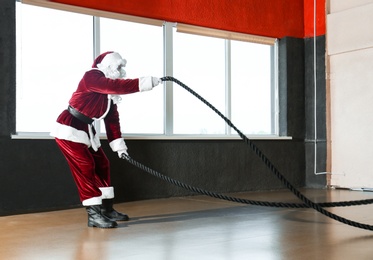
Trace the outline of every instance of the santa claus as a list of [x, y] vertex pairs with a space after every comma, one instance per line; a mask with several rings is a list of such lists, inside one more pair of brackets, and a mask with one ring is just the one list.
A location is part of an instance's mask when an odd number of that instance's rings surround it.
[[100, 120], [104, 120], [108, 142], [111, 148], [121, 159], [123, 153], [127, 155], [127, 147], [121, 134], [117, 104], [120, 95], [151, 90], [162, 81], [156, 77], [145, 77], [133, 79], [125, 79], [125, 69], [126, 61], [117, 52], [105, 52], [95, 59], [91, 70], [87, 71], [79, 83], [77, 89], [72, 95], [67, 109], [62, 112], [57, 119], [55, 130], [51, 133], [67, 161], [77, 187], [80, 199], [88, 214], [88, 227], [112, 228], [117, 226], [117, 221], [126, 221], [130, 218], [125, 214], [117, 212], [113, 207], [114, 190], [111, 185], [110, 174], [110, 164], [101, 146], [99, 138], [94, 129], [95, 123]]

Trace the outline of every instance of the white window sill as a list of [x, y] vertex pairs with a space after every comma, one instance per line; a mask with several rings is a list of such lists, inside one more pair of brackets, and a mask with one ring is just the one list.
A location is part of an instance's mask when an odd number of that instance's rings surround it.
[[[125, 140], [242, 140], [238, 135], [173, 135], [165, 136], [167, 135], [141, 134], [124, 134], [123, 136]], [[30, 133], [18, 133], [10, 136], [13, 139], [54, 139], [54, 137], [50, 136], [49, 133], [34, 133], [28, 132]], [[288, 136], [266, 135], [247, 135], [248, 140], [292, 140], [292, 137]], [[107, 139], [104, 134], [99, 137], [103, 140]]]

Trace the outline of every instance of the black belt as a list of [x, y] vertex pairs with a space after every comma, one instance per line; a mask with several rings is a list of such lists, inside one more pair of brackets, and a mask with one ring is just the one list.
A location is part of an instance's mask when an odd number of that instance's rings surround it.
[[87, 124], [92, 124], [94, 120], [88, 117], [81, 113], [77, 110], [69, 105], [67, 110], [68, 110], [70, 114], [74, 116], [74, 117]]

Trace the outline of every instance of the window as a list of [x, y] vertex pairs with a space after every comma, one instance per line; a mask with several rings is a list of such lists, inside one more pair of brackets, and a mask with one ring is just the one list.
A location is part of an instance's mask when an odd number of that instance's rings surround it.
[[267, 45], [236, 41], [231, 41], [231, 119], [240, 131], [246, 134], [256, 135], [267, 134], [275, 134], [272, 124], [272, 112], [273, 106], [271, 98], [272, 94], [271, 77], [272, 66], [271, 59], [271, 46]]
[[[174, 23], [171, 33], [166, 33], [168, 23], [162, 26], [105, 18], [93, 18], [93, 16], [22, 4], [17, 2], [17, 99], [16, 130], [18, 134], [27, 133], [43, 133], [47, 136], [60, 112], [66, 108], [69, 99], [85, 71], [89, 70], [93, 60], [99, 53], [111, 50], [119, 52], [127, 61], [126, 71], [129, 78], [148, 76], [162, 76], [166, 67], [172, 67], [172, 76], [180, 80], [203, 97], [233, 122], [243, 133], [251, 135], [276, 135], [277, 131], [275, 74], [275, 45], [254, 43], [232, 39], [228, 39], [178, 32]], [[124, 95], [118, 107], [120, 113], [122, 132], [126, 135], [133, 135], [183, 136], [187, 135], [200, 136], [227, 136], [236, 134], [219, 116], [199, 100], [174, 83], [171, 91], [166, 83], [148, 92]], [[105, 128], [101, 126], [99, 130], [104, 134]], [[164, 130], [171, 124], [171, 131]], [[164, 112], [170, 108], [172, 113]], [[167, 109], [165, 104], [171, 104]]]
[[[162, 27], [104, 18], [100, 18], [100, 46], [101, 52], [110, 51], [117, 51], [127, 60], [126, 71], [128, 78], [135, 78], [145, 76], [154, 76], [161, 77], [163, 74], [163, 32]], [[122, 102], [117, 106], [120, 114], [122, 133], [129, 134], [163, 134], [163, 90], [162, 86], [158, 86], [151, 91], [126, 95], [122, 95]], [[101, 126], [101, 132], [105, 131], [105, 127]]]
[[[224, 57], [225, 44], [223, 39], [207, 37], [174, 32], [174, 61], [173, 65], [174, 77], [178, 79], [191, 88], [219, 110], [224, 112], [225, 104], [225, 55]], [[173, 126], [175, 134], [225, 134], [225, 122], [214, 112], [208, 107], [200, 101], [180, 87], [174, 86], [174, 92], [173, 105], [174, 107]]]
[[[174, 74], [176, 78], [189, 80], [190, 84], [185, 83], [198, 93], [221, 112], [225, 112], [226, 116], [245, 134], [258, 135], [267, 135], [276, 134], [275, 130], [272, 111], [275, 107], [273, 99], [272, 73], [274, 65], [271, 55], [272, 46], [268, 45], [209, 37], [182, 33], [174, 33]], [[185, 92], [177, 88], [174, 92], [174, 134], [229, 134], [231, 129], [226, 129], [224, 121], [213, 111], [197, 99], [191, 96], [185, 96]], [[228, 99], [226, 93], [230, 93]], [[194, 50], [189, 52], [186, 50]]]
[[85, 15], [22, 4], [17, 2], [17, 78], [16, 101], [16, 132], [49, 132], [59, 114], [62, 110], [67, 108], [69, 98], [76, 87], [83, 73], [91, 67], [93, 50], [92, 41], [93, 37], [92, 24], [92, 17]]

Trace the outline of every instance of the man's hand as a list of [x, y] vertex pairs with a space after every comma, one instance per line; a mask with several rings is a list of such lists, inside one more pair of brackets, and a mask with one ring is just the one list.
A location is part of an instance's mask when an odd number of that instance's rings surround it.
[[123, 159], [122, 154], [126, 154], [124, 155], [129, 156], [127, 150], [128, 149], [125, 149], [117, 151], [118, 155], [119, 158]]
[[161, 82], [162, 84], [162, 80], [161, 79], [156, 77], [152, 77], [152, 83], [153, 87], [154, 87], [160, 84]]

